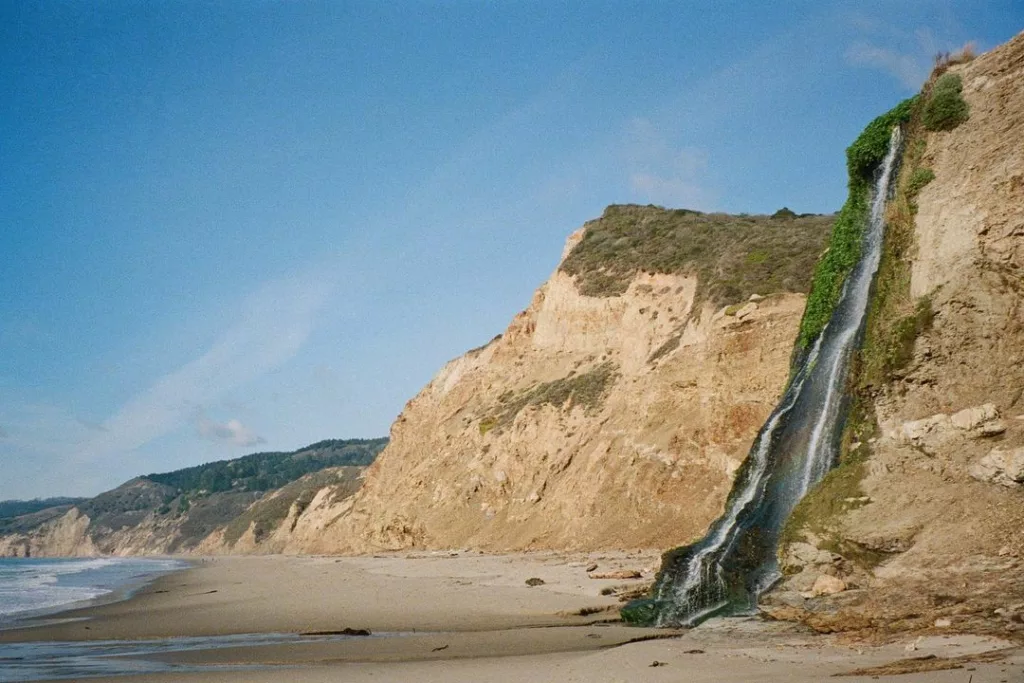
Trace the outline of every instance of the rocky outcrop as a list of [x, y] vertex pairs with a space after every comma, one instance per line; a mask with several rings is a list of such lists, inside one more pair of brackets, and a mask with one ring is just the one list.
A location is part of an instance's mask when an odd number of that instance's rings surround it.
[[[339, 503], [319, 495], [296, 520], [287, 552], [369, 552], [377, 549], [470, 547], [492, 551], [535, 549], [667, 548], [696, 538], [720, 514], [734, 474], [786, 383], [791, 349], [806, 297], [800, 293], [763, 291], [739, 300], [712, 304], [702, 293], [707, 284], [688, 274], [637, 272], [610, 295], [583, 295], [576, 279], [560, 268], [536, 293], [531, 304], [496, 340], [447, 364], [407, 406], [392, 427], [390, 444], [367, 473], [359, 493]], [[570, 254], [589, 226], [570, 237], [563, 258]], [[817, 251], [828, 227], [823, 223]], [[661, 216], [665, 210], [642, 209]]]
[[924, 133], [922, 165], [934, 171], [934, 179], [919, 192], [909, 268], [911, 298], [928, 301], [934, 320], [920, 331], [906, 367], [870, 392], [877, 432], [868, 442], [850, 447], [851, 463], [842, 476], [861, 474], [858, 497], [833, 502], [826, 529], [804, 535], [815, 544], [841, 554], [839, 577], [863, 589], [804, 599], [795, 597], [809, 579], [771, 597], [768, 610], [793, 609], [821, 630], [932, 628], [938, 619], [958, 630], [1015, 631], [1024, 627], [1003, 617], [996, 611], [1024, 600], [1024, 409], [1024, 55], [1024, 33], [1006, 45], [951, 69], [962, 77], [971, 118], [952, 131]]
[[999, 484], [1012, 488], [1017, 488], [1024, 484], [1024, 447], [1009, 449], [995, 448], [973, 465], [969, 471], [970, 475], [979, 481]]

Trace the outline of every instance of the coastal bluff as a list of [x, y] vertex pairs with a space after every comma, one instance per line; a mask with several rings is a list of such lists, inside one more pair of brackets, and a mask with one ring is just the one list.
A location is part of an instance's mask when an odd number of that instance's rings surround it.
[[388, 446], [364, 475], [363, 487], [353, 496], [335, 503], [326, 491], [290, 521], [285, 553], [356, 553], [380, 550], [466, 548], [482, 550], [664, 548], [697, 538], [721, 512], [735, 473], [784, 386], [811, 272], [831, 227], [832, 216], [798, 216], [787, 210], [768, 216], [734, 216], [633, 205], [612, 207], [569, 237], [559, 267], [500, 336], [448, 363], [406, 407], [393, 425]]

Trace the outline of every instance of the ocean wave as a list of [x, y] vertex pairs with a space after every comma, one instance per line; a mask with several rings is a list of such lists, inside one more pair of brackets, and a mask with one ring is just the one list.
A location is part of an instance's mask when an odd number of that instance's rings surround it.
[[5, 621], [16, 615], [22, 617], [29, 613], [42, 613], [98, 598], [157, 574], [181, 568], [186, 564], [174, 559], [122, 558], [105, 558], [0, 560], [0, 620]]

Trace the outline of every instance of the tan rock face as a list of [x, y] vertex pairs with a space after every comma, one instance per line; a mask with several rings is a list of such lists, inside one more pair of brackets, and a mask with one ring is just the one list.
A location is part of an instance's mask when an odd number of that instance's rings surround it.
[[[804, 303], [803, 294], [773, 294], [743, 307], [739, 316], [709, 309], [693, 311], [696, 279], [674, 275], [639, 274], [621, 297], [583, 297], [570, 276], [558, 271], [536, 294], [530, 308], [518, 315], [500, 338], [447, 364], [420, 394], [410, 401], [392, 428], [391, 443], [367, 473], [361, 491], [340, 505], [317, 499], [296, 521], [287, 552], [328, 552], [425, 547], [506, 550], [530, 548], [666, 548], [697, 538], [721, 511], [735, 471], [786, 382], [789, 358]], [[582, 234], [572, 236], [568, 250]]]

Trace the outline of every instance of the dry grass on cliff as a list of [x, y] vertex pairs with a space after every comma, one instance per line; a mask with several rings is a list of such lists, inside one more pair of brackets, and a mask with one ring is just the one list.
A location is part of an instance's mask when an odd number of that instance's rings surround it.
[[695, 275], [699, 279], [697, 298], [719, 305], [742, 300], [753, 294], [808, 291], [814, 266], [827, 239], [835, 216], [801, 215], [780, 211], [776, 217], [747, 215], [707, 214], [684, 209], [672, 210], [654, 206], [612, 205], [607, 208], [601, 218], [588, 223], [583, 238], [561, 265], [561, 270], [575, 277], [580, 293], [590, 296], [616, 296], [624, 292], [635, 275], [640, 272]]
[[572, 406], [580, 406], [588, 413], [593, 413], [601, 407], [608, 392], [618, 375], [616, 364], [609, 362], [605, 362], [586, 372], [571, 375], [554, 381], [542, 383], [520, 392], [509, 391], [499, 397], [499, 403], [494, 414], [480, 422], [480, 430], [482, 434], [494, 428], [500, 428], [512, 423], [517, 415], [524, 409], [531, 406], [551, 405], [560, 408], [571, 402]]

